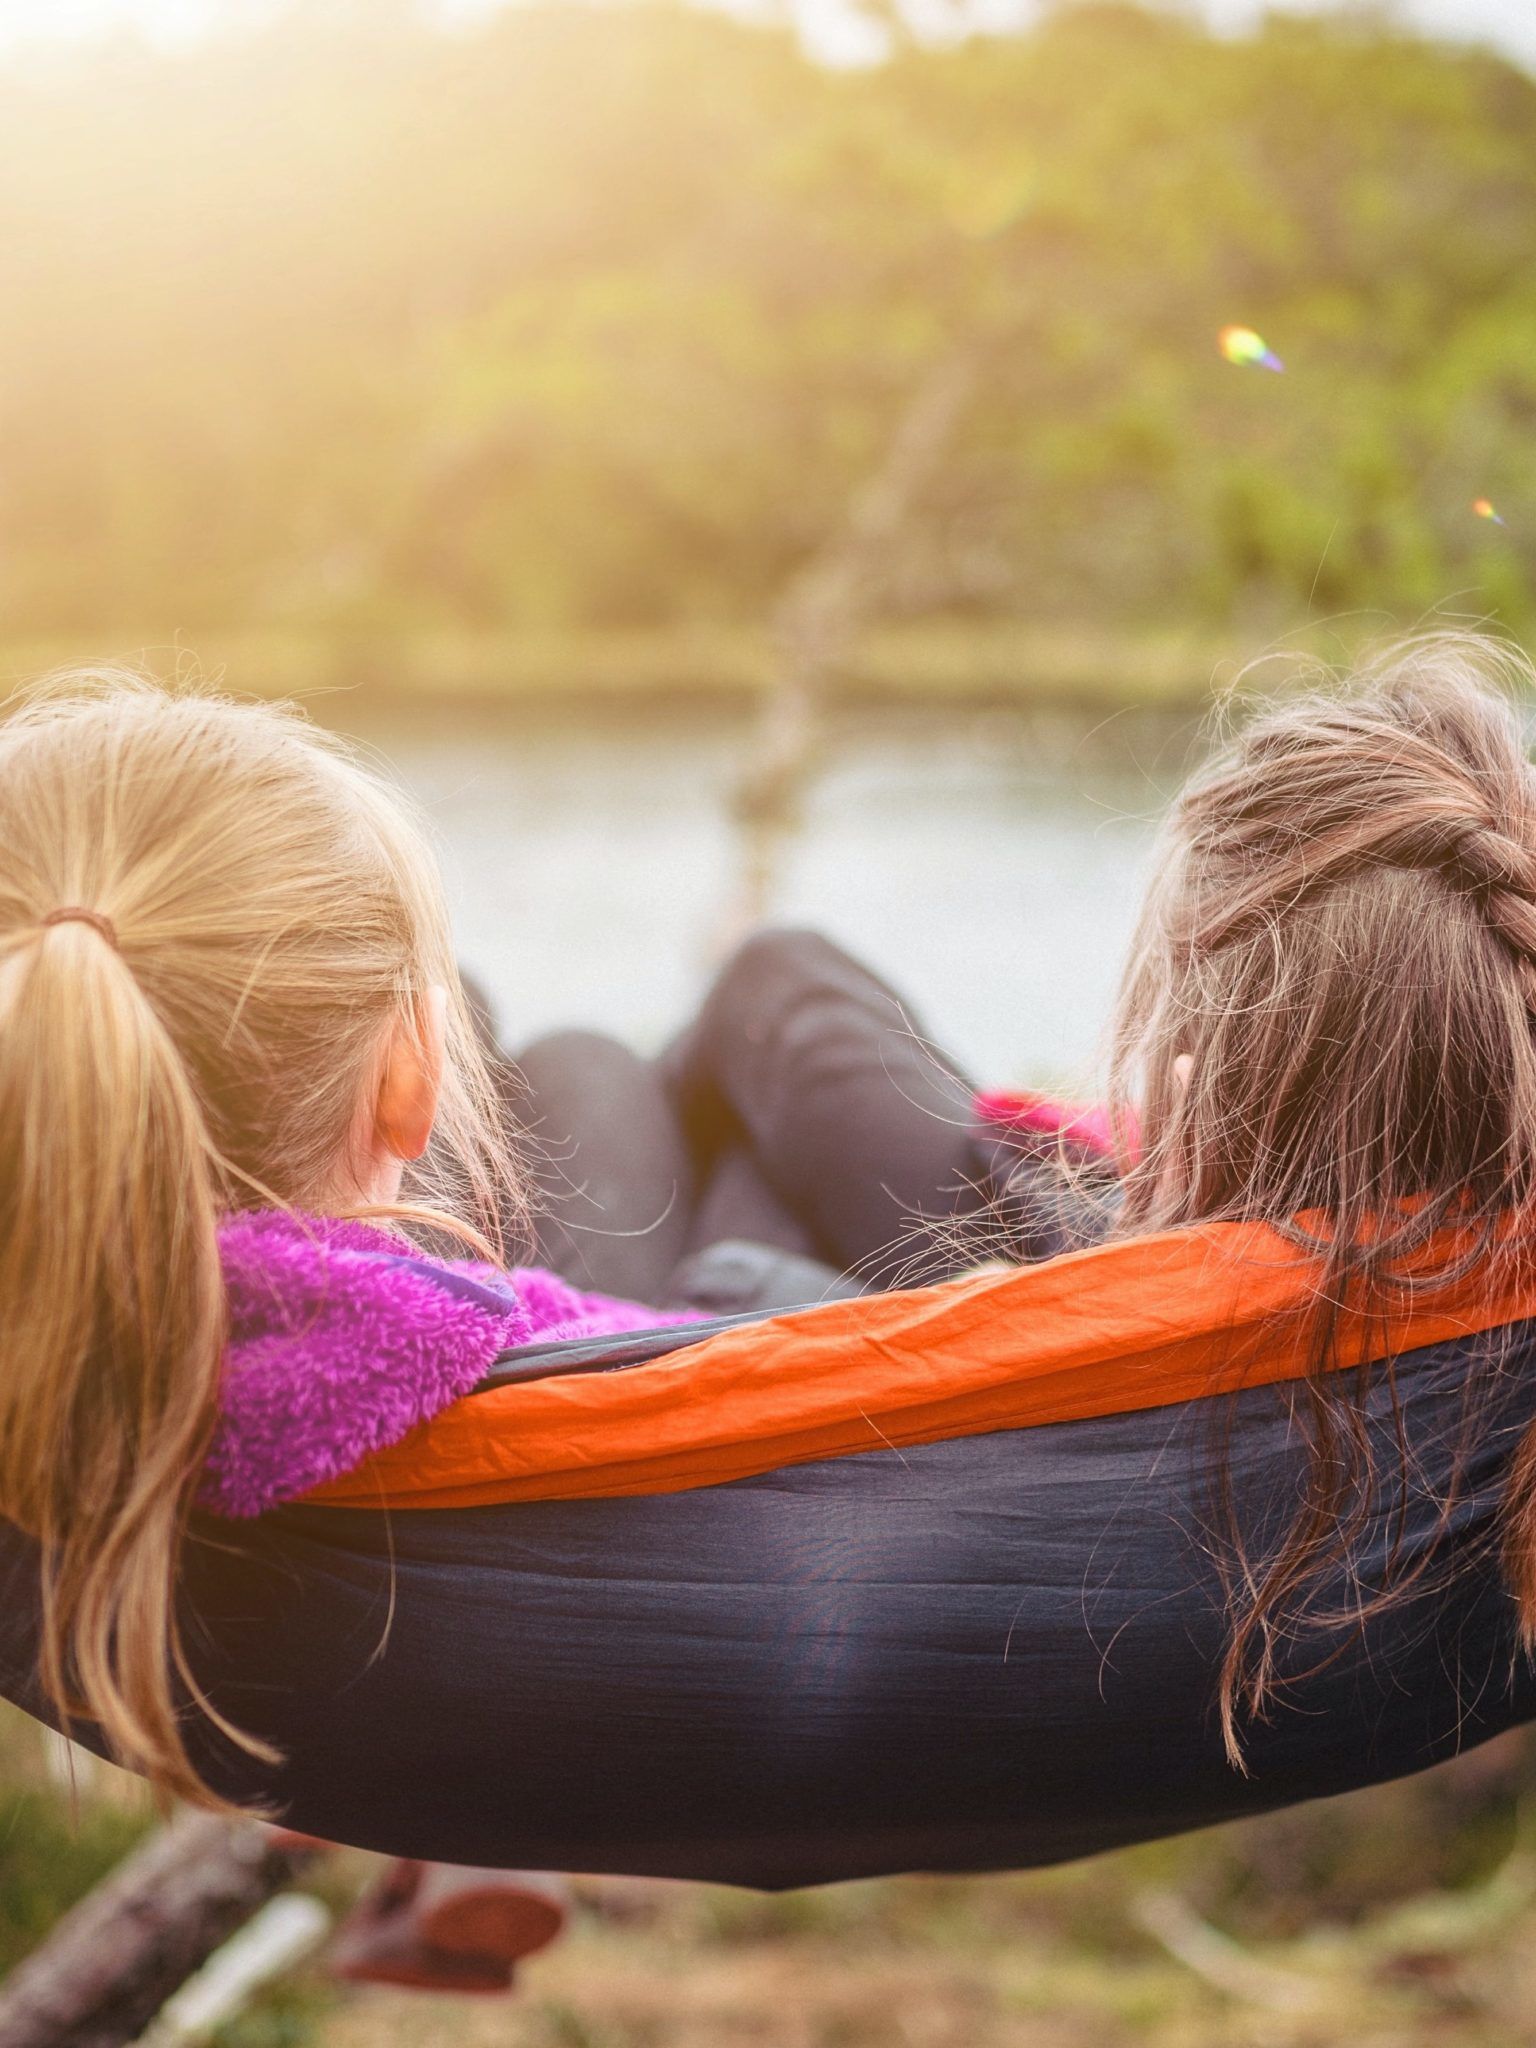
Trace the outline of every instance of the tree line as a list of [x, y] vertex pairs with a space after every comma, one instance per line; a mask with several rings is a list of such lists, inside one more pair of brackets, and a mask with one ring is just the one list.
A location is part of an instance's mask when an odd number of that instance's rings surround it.
[[[1401, 619], [1448, 600], [1524, 631], [1536, 623], [1530, 539], [1536, 535], [1536, 82], [1489, 54], [1441, 49], [1364, 20], [1275, 19], [1251, 38], [1219, 39], [1179, 16], [1122, 5], [1059, 5], [1028, 31], [940, 48], [904, 43], [884, 65], [840, 72], [809, 62], [789, 31], [676, 5], [529, 5], [450, 31], [397, 4], [353, 9], [309, 0], [262, 27], [168, 55], [126, 41], [0, 70], [0, 216], [6, 283], [0, 333], [0, 604], [11, 635], [103, 631], [165, 635], [239, 623], [306, 633], [732, 625], [759, 621], [880, 462], [913, 392], [951, 356], [971, 361], [970, 398], [894, 547], [888, 603], [899, 617], [1285, 630], [1307, 616], [1367, 609]], [[1226, 363], [1214, 337], [1230, 321], [1260, 330], [1285, 372]]]

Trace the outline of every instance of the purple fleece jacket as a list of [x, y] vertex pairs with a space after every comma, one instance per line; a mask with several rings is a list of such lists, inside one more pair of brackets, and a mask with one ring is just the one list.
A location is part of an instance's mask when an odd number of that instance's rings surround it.
[[387, 1231], [361, 1223], [258, 1211], [230, 1217], [219, 1233], [230, 1326], [220, 1418], [201, 1482], [199, 1504], [224, 1517], [252, 1517], [343, 1473], [469, 1392], [503, 1350], [530, 1341], [616, 1333], [689, 1318], [577, 1291], [550, 1272], [530, 1267], [505, 1276], [482, 1264], [429, 1258]]

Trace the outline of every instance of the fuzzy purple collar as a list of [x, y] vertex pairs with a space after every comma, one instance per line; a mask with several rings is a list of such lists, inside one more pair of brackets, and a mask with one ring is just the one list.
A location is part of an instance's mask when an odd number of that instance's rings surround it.
[[232, 1216], [219, 1233], [231, 1328], [219, 1423], [201, 1482], [198, 1504], [226, 1517], [251, 1517], [350, 1469], [470, 1391], [500, 1352], [535, 1335], [536, 1319], [509, 1281], [488, 1267], [429, 1259], [386, 1231], [358, 1223], [262, 1212]]

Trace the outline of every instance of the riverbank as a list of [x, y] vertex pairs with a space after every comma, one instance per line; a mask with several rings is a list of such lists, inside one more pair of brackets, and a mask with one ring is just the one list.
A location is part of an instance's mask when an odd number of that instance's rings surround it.
[[[106, 660], [140, 662], [161, 674], [196, 673], [215, 677], [242, 691], [307, 699], [340, 691], [464, 706], [673, 701], [748, 706], [773, 688], [776, 654], [766, 629], [697, 627], [564, 632], [289, 632], [265, 627], [157, 634], [131, 629], [0, 640], [0, 676], [13, 686], [59, 666]], [[1109, 711], [1138, 706], [1197, 712], [1234, 681], [1244, 660], [1264, 650], [1193, 631], [1128, 634], [1083, 625], [1049, 626], [936, 618], [879, 629], [860, 638], [836, 681], [840, 702], [993, 705]], [[1317, 634], [1319, 651], [1339, 653]]]

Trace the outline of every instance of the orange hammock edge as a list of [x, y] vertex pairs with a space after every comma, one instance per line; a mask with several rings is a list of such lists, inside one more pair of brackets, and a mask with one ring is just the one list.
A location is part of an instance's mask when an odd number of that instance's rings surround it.
[[[1316, 1299], [1318, 1264], [1262, 1225], [1224, 1224], [1127, 1240], [1004, 1273], [824, 1305], [722, 1333], [652, 1363], [515, 1384], [467, 1397], [305, 1498], [308, 1504], [408, 1510], [642, 1495], [715, 1486], [804, 1463], [1160, 1407], [1305, 1376], [1310, 1360], [1308, 1306]], [[1491, 1286], [1487, 1269], [1379, 1316], [1341, 1317], [1331, 1362], [1340, 1370], [1536, 1316], [1536, 1271], [1524, 1260], [1500, 1262], [1511, 1277]]]

